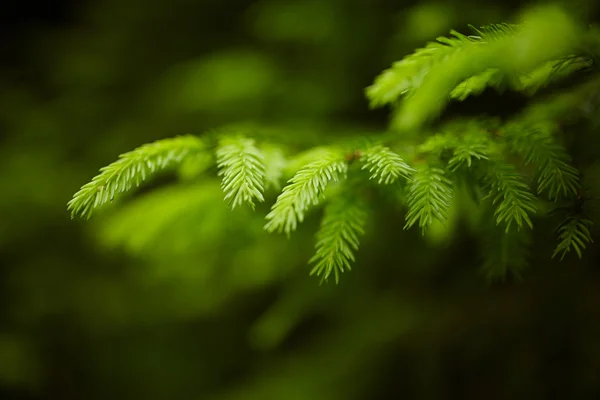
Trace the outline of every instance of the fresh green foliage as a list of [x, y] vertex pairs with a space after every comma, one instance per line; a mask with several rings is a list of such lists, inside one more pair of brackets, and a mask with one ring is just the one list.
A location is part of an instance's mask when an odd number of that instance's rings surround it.
[[546, 87], [555, 82], [559, 81], [580, 70], [588, 69], [593, 65], [593, 61], [588, 56], [571, 55], [562, 59], [549, 61], [530, 73], [521, 77], [519, 85], [519, 90], [527, 94], [532, 95], [541, 89]]
[[538, 194], [548, 190], [549, 199], [556, 201], [561, 196], [576, 195], [579, 184], [578, 171], [570, 165], [571, 159], [567, 152], [555, 140], [552, 134], [551, 125], [546, 122], [528, 126], [512, 127], [506, 130], [506, 136], [513, 150], [525, 157], [526, 162], [535, 165], [537, 174]]
[[436, 219], [443, 221], [447, 219], [452, 199], [452, 183], [445, 175], [444, 170], [434, 167], [425, 166], [418, 169], [410, 188], [409, 197], [409, 208], [406, 218], [405, 229], [408, 229], [418, 222], [423, 234], [428, 226]]
[[216, 150], [217, 161], [217, 165], [220, 170], [218, 175], [223, 176], [222, 189], [225, 194], [225, 200], [230, 201], [232, 209], [244, 203], [250, 204], [254, 209], [256, 200], [264, 202], [263, 194], [265, 183], [265, 173], [264, 156], [260, 150], [254, 145], [254, 140], [243, 137], [236, 137], [232, 138], [224, 137], [220, 142]]
[[[511, 83], [514, 89], [521, 90], [521, 77], [526, 76], [549, 61], [562, 59], [569, 56], [574, 52], [580, 32], [578, 26], [558, 8], [547, 7], [531, 10], [523, 15], [519, 25], [492, 25], [475, 30], [476, 36], [465, 36], [452, 31], [453, 38], [439, 38], [437, 42], [408, 56], [378, 77], [373, 85], [366, 90], [372, 106], [391, 104], [400, 106], [392, 127], [401, 131], [408, 131], [419, 128], [424, 122], [440, 113], [449, 98], [465, 99], [468, 95], [480, 93], [488, 86], [502, 87], [503, 82]], [[409, 94], [402, 103], [397, 102], [400, 96]]]
[[176, 138], [160, 140], [140, 147], [130, 152], [122, 154], [119, 160], [101, 169], [99, 174], [93, 180], [82, 187], [68, 204], [68, 208], [72, 213], [73, 217], [79, 215], [88, 219], [92, 214], [93, 210], [112, 200], [118, 195], [129, 190], [134, 186], [138, 186], [156, 173], [177, 166], [190, 154], [205, 150], [205, 143], [200, 139], [193, 136], [182, 136]]
[[318, 205], [329, 182], [343, 179], [347, 171], [347, 165], [340, 149], [332, 149], [323, 154], [321, 158], [300, 169], [284, 189], [273, 206], [271, 212], [266, 216], [267, 222], [264, 228], [271, 232], [284, 232], [288, 235], [297, 228], [298, 223], [302, 222], [309, 207]]
[[[155, 142], [123, 155], [78, 192], [68, 206], [74, 215], [90, 216], [92, 211], [116, 195], [137, 186], [155, 172], [179, 166], [180, 177], [187, 182], [201, 179], [215, 162], [225, 199], [233, 209], [247, 202], [253, 210], [257, 202], [266, 202], [265, 190], [281, 191], [267, 214], [264, 230], [290, 235], [304, 219], [310, 209], [324, 203], [325, 209], [317, 235], [316, 253], [310, 260], [312, 272], [325, 281], [333, 274], [337, 283], [341, 273], [351, 268], [363, 231], [374, 209], [380, 208], [369, 191], [374, 182], [385, 193], [393, 193], [386, 200], [406, 208], [405, 229], [418, 225], [422, 234], [435, 222], [434, 228], [449, 226], [464, 217], [481, 238], [485, 255], [482, 270], [489, 279], [505, 279], [509, 273], [519, 277], [528, 261], [528, 251], [536, 218], [544, 218], [543, 204], [580, 196], [580, 174], [563, 142], [559, 123], [567, 120], [571, 123], [585, 121], [600, 104], [597, 94], [600, 80], [594, 76], [570, 90], [552, 94], [541, 100], [535, 97], [521, 113], [503, 120], [489, 115], [452, 120], [434, 126], [425, 124], [442, 111], [448, 101], [476, 96], [490, 86], [499, 91], [514, 90], [532, 96], [542, 88], [584, 70], [587, 74], [594, 73], [592, 59], [599, 49], [589, 48], [592, 35], [556, 6], [533, 8], [522, 15], [517, 25], [501, 24], [472, 29], [470, 37], [452, 30], [450, 38], [440, 38], [394, 64], [377, 77], [366, 93], [372, 107], [391, 105], [393, 117], [389, 131], [382, 135], [357, 135], [312, 147], [297, 137], [281, 144], [273, 142], [271, 133], [261, 132], [260, 127], [223, 129], [214, 148], [204, 145], [213, 141], [188, 136]], [[573, 248], [580, 258], [582, 251], [592, 240], [592, 220], [568, 215], [558, 231], [559, 243], [553, 255], [563, 257]], [[158, 227], [149, 234], [161, 235]]]
[[560, 254], [561, 256], [561, 261], [565, 256], [565, 255], [573, 249], [577, 254], [580, 259], [582, 256], [582, 250], [585, 249], [586, 245], [593, 242], [591, 235], [590, 228], [593, 224], [593, 222], [587, 219], [581, 218], [569, 218], [559, 229], [559, 243], [552, 256], [553, 258]]
[[464, 136], [455, 146], [452, 158], [448, 161], [448, 168], [454, 172], [465, 166], [469, 168], [473, 165], [474, 161], [481, 160], [489, 160], [488, 153], [490, 144], [487, 137], [479, 133], [474, 135], [472, 134]]
[[514, 166], [501, 160], [496, 160], [488, 164], [488, 169], [487, 184], [493, 204], [497, 206], [495, 214], [497, 224], [506, 224], [506, 232], [508, 232], [514, 222], [519, 230], [525, 225], [532, 229], [533, 225], [529, 214], [533, 214], [536, 211], [535, 198], [529, 187], [518, 172]]
[[359, 247], [359, 235], [363, 235], [368, 213], [368, 207], [352, 194], [343, 193], [330, 200], [325, 208], [325, 214], [323, 218], [317, 236], [316, 253], [310, 261], [316, 264], [310, 273], [320, 276], [325, 282], [333, 272], [338, 283], [340, 274], [351, 269], [351, 264], [355, 259], [354, 253]]
[[466, 79], [455, 87], [450, 94], [450, 98], [463, 101], [470, 96], [479, 95], [486, 89], [489, 87], [493, 87], [499, 91], [503, 89], [505, 85], [505, 77], [501, 70], [497, 68], [491, 68], [479, 74]]
[[452, 38], [439, 37], [436, 42], [428, 43], [426, 47], [417, 50], [412, 54], [399, 61], [394, 63], [392, 67], [377, 77], [373, 85], [369, 86], [366, 90], [367, 96], [370, 101], [371, 107], [377, 107], [397, 101], [401, 96], [410, 94], [419, 88], [422, 84], [424, 79], [432, 66], [443, 62], [464, 47], [477, 42], [477, 39], [469, 37], [452, 30], [451, 32]]
[[379, 184], [389, 184], [394, 183], [400, 176], [404, 179], [410, 179], [412, 174], [415, 170], [411, 167], [397, 154], [390, 149], [384, 146], [378, 145], [368, 149], [363, 153], [362, 158], [364, 164], [362, 169], [366, 169], [372, 174], [370, 179], [377, 179]]

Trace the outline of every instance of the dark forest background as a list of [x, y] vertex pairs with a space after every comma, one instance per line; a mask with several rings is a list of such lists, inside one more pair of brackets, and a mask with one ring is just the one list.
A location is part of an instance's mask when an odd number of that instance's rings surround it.
[[[72, 221], [65, 207], [72, 195], [103, 166], [140, 144], [184, 133], [200, 134], [208, 129], [244, 120], [275, 127], [284, 135], [296, 135], [296, 141], [319, 142], [318, 132], [383, 131], [389, 119], [385, 110], [369, 111], [363, 89], [393, 61], [454, 28], [467, 33], [467, 26], [510, 21], [523, 2], [351, 0], [157, 0], [3, 1], [0, 12], [0, 399], [280, 399], [495, 399], [600, 398], [600, 251], [592, 245], [582, 259], [550, 260], [546, 235], [539, 233], [533, 246], [532, 263], [522, 282], [488, 283], [479, 271], [480, 256], [475, 250], [477, 239], [460, 232], [438, 232], [424, 238], [417, 232], [402, 232], [403, 214], [382, 209], [364, 241], [356, 265], [338, 285], [322, 285], [307, 274], [317, 220], [310, 220], [291, 241], [255, 230], [242, 232], [234, 217], [224, 234], [215, 235], [220, 226], [172, 228], [167, 245], [150, 248], [130, 244], [138, 236], [125, 229], [121, 239], [109, 235], [100, 221]], [[502, 97], [491, 91], [450, 108], [447, 115], [510, 114], [521, 108], [527, 99], [509, 93]], [[592, 1], [580, 1], [566, 4], [587, 23], [595, 22], [599, 7]], [[185, 241], [185, 251], [174, 251]]]

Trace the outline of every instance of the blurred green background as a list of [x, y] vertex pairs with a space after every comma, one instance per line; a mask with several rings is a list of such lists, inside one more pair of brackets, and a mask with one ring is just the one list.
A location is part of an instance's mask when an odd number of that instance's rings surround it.
[[[479, 272], [481, 258], [476, 249], [477, 240], [462, 232], [434, 232], [423, 239], [417, 231], [403, 232], [403, 215], [397, 210], [379, 209], [370, 225], [355, 266], [338, 285], [321, 285], [308, 275], [319, 213], [314, 213], [290, 240], [261, 230], [268, 203], [257, 210], [228, 210], [216, 181], [174, 187], [167, 176], [124, 205], [87, 223], [71, 220], [65, 206], [77, 189], [120, 154], [147, 142], [184, 133], [198, 134], [226, 124], [249, 123], [266, 127], [281, 141], [308, 147], [323, 142], [328, 135], [384, 131], [388, 118], [385, 111], [369, 111], [363, 92], [377, 74], [399, 58], [453, 28], [466, 33], [466, 26], [509, 21], [522, 2], [351, 0], [141, 0], [29, 1], [2, 4], [0, 100], [0, 399], [278, 399], [493, 399], [600, 398], [600, 252], [592, 245], [582, 260], [550, 261], [549, 232], [538, 231], [533, 247], [532, 264], [522, 283], [488, 284]], [[488, 93], [448, 110], [452, 113], [509, 113], [524, 100]], [[597, 9], [593, 1], [570, 2], [570, 7], [592, 22]]]

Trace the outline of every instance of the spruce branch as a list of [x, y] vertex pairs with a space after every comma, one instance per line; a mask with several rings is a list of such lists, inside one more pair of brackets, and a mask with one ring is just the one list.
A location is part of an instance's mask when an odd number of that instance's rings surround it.
[[578, 171], [570, 164], [571, 159], [565, 149], [555, 141], [548, 123], [539, 123], [532, 126], [521, 127], [517, 126], [506, 130], [506, 138], [514, 151], [524, 156], [526, 162], [535, 165], [538, 185], [537, 190], [539, 194], [547, 190], [550, 200], [556, 201], [562, 196], [576, 195], [580, 185]]
[[459, 140], [454, 148], [453, 155], [448, 163], [448, 167], [451, 171], [455, 172], [466, 164], [466, 166], [470, 168], [475, 161], [480, 160], [487, 160], [489, 159], [488, 155], [490, 144], [488, 139], [482, 135], [478, 134], [468, 134]]
[[100, 174], [96, 176], [79, 190], [68, 204], [68, 208], [74, 217], [78, 215], [86, 219], [90, 218], [94, 210], [112, 200], [118, 195], [138, 186], [156, 173], [179, 165], [190, 154], [205, 150], [205, 144], [201, 139], [190, 135], [178, 137], [160, 140], [152, 143], [146, 144], [131, 151], [120, 155], [118, 160], [100, 169]]
[[548, 61], [533, 71], [520, 77], [519, 84], [515, 87], [519, 90], [529, 95], [533, 95], [541, 89], [555, 82], [565, 78], [576, 72], [590, 68], [593, 64], [592, 60], [588, 57], [576, 54], [572, 54], [560, 59]]
[[300, 169], [284, 188], [266, 218], [267, 222], [264, 228], [270, 232], [278, 231], [279, 233], [284, 232], [288, 235], [297, 228], [298, 223], [303, 222], [305, 214], [309, 207], [319, 205], [323, 192], [330, 181], [338, 181], [346, 177], [347, 167], [342, 150], [330, 149], [326, 152], [322, 152], [320, 159], [312, 162]]
[[463, 101], [470, 96], [479, 95], [489, 87], [493, 87], [500, 92], [506, 80], [505, 74], [499, 68], [490, 68], [481, 73], [468, 78], [463, 81], [454, 88], [450, 94], [450, 98]]
[[428, 67], [427, 73], [420, 81], [419, 88], [402, 103], [392, 123], [394, 129], [400, 131], [408, 131], [419, 128], [428, 120], [437, 116], [443, 109], [450, 98], [453, 90], [466, 79], [482, 74], [491, 69], [497, 69], [510, 80], [515, 80], [520, 76], [537, 68], [547, 61], [563, 58], [573, 53], [580, 39], [581, 33], [579, 27], [573, 20], [557, 7], [549, 6], [531, 10], [522, 16], [523, 23], [514, 31], [498, 29], [494, 30], [480, 30], [482, 40], [472, 39], [449, 57]]
[[440, 63], [465, 46], [477, 41], [477, 39], [466, 36], [456, 31], [452, 30], [450, 33], [451, 37], [439, 37], [436, 42], [430, 42], [423, 48], [418, 49], [412, 54], [405, 57], [401, 60], [394, 63], [391, 68], [386, 70], [376, 77], [375, 82], [366, 89], [366, 94], [369, 100], [372, 108], [380, 107], [387, 104], [396, 102], [401, 96], [409, 94], [420, 87], [431, 66]]
[[488, 162], [488, 171], [486, 179], [489, 196], [493, 199], [492, 204], [498, 204], [494, 214], [498, 225], [506, 222], [506, 232], [509, 232], [511, 225], [515, 223], [519, 231], [525, 224], [532, 229], [533, 225], [529, 215], [535, 213], [536, 209], [535, 202], [535, 198], [529, 187], [513, 165], [506, 162], [500, 159], [495, 158]]
[[336, 282], [338, 284], [340, 274], [351, 269], [351, 263], [355, 261], [354, 253], [359, 247], [359, 236], [363, 234], [368, 214], [368, 209], [364, 203], [349, 193], [341, 193], [328, 201], [320, 228], [317, 234], [316, 253], [308, 262], [315, 264], [310, 274], [320, 276], [322, 281], [326, 281], [333, 272]]
[[367, 149], [363, 153], [361, 159], [363, 163], [362, 170], [366, 169], [373, 175], [368, 179], [377, 179], [379, 184], [389, 184], [393, 183], [399, 178], [410, 180], [415, 170], [411, 167], [397, 154], [387, 147], [378, 145]]
[[590, 228], [593, 224], [593, 222], [587, 219], [576, 217], [570, 217], [559, 227], [559, 243], [555, 249], [552, 258], [554, 258], [561, 253], [561, 260], [563, 260], [567, 253], [571, 251], [572, 248], [575, 251], [580, 259], [582, 256], [582, 251], [586, 248], [586, 244], [593, 243], [592, 237], [590, 232]]
[[225, 195], [225, 200], [230, 202], [232, 209], [247, 202], [253, 209], [255, 206], [255, 201], [264, 202], [264, 197], [262, 193], [264, 191], [265, 173], [264, 156], [260, 150], [254, 145], [254, 140], [240, 136], [236, 137], [225, 137], [220, 140], [216, 151], [217, 161], [217, 165], [220, 170], [218, 175], [223, 176], [222, 185], [222, 189]]
[[439, 155], [444, 151], [453, 149], [457, 144], [457, 137], [452, 133], [447, 132], [432, 135], [427, 138], [424, 142], [417, 147], [417, 153], [422, 154], [434, 154]]
[[[378, 107], [395, 102], [403, 95], [407, 96], [421, 87], [430, 72], [440, 65], [451, 63], [454, 57], [463, 51], [475, 46], [480, 46], [495, 40], [499, 40], [515, 33], [515, 26], [507, 24], [496, 24], [477, 29], [471, 26], [472, 31], [478, 35], [466, 36], [454, 30], [450, 31], [450, 37], [438, 37], [435, 42], [428, 43], [425, 48], [418, 49], [413, 53], [394, 63], [392, 67], [377, 76], [373, 84], [366, 89], [366, 93], [372, 108]], [[501, 71], [496, 68], [491, 68], [481, 73], [466, 77], [464, 81], [456, 87], [451, 96], [462, 100], [469, 95], [483, 91], [487, 86], [496, 81], [500, 82], [502, 77]]]
[[427, 227], [433, 222], [434, 218], [439, 220], [444, 221], [448, 218], [448, 213], [452, 199], [452, 183], [445, 175], [444, 171], [439, 168], [428, 166], [423, 166], [417, 170], [411, 185], [409, 192], [408, 204], [409, 208], [406, 218], [406, 223], [403, 229], [408, 229], [418, 222], [423, 235]]

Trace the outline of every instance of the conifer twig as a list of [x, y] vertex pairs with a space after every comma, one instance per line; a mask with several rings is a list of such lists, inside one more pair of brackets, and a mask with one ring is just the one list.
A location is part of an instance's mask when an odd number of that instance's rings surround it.
[[230, 202], [232, 209], [241, 204], [247, 203], [254, 209], [256, 200], [263, 202], [264, 198], [262, 193], [264, 190], [265, 173], [264, 156], [260, 150], [254, 145], [254, 140], [239, 136], [234, 137], [225, 137], [221, 139], [216, 150], [217, 162], [217, 166], [220, 168], [219, 175], [223, 176], [222, 185], [222, 189], [225, 194], [225, 200]]
[[188, 155], [205, 149], [205, 144], [200, 138], [189, 135], [160, 140], [152, 143], [146, 144], [132, 151], [120, 155], [118, 160], [100, 169], [100, 174], [96, 176], [79, 190], [68, 204], [68, 208], [74, 217], [78, 215], [86, 219], [90, 218], [94, 210], [112, 200], [118, 195], [140, 185], [157, 172], [171, 168], [180, 164]]
[[408, 229], [418, 222], [423, 234], [425, 233], [425, 229], [436, 219], [444, 221], [448, 218], [448, 211], [450, 207], [452, 198], [452, 183], [445, 175], [443, 169], [427, 166], [418, 169], [410, 187], [408, 203], [409, 203], [409, 210], [406, 216], [406, 223], [403, 229]]
[[321, 154], [321, 158], [312, 162], [300, 169], [284, 188], [266, 218], [267, 222], [264, 228], [270, 232], [284, 232], [288, 235], [297, 228], [298, 223], [303, 221], [307, 208], [318, 205], [323, 192], [330, 181], [338, 181], [344, 178], [347, 171], [347, 165], [341, 151], [331, 149]]
[[321, 281], [326, 281], [333, 272], [337, 284], [341, 273], [351, 269], [351, 263], [355, 261], [354, 251], [359, 249], [359, 235], [363, 235], [367, 217], [367, 210], [366, 205], [350, 194], [342, 193], [329, 201], [325, 209], [325, 213], [319, 230], [317, 234], [316, 253], [309, 262], [316, 264], [311, 271], [311, 275], [315, 274], [321, 276]]
[[365, 150], [361, 158], [363, 162], [362, 170], [367, 170], [372, 174], [370, 179], [377, 179], [379, 184], [390, 184], [395, 182], [398, 178], [402, 177], [403, 179], [410, 180], [415, 170], [411, 167], [397, 154], [387, 147], [381, 145], [377, 145]]

